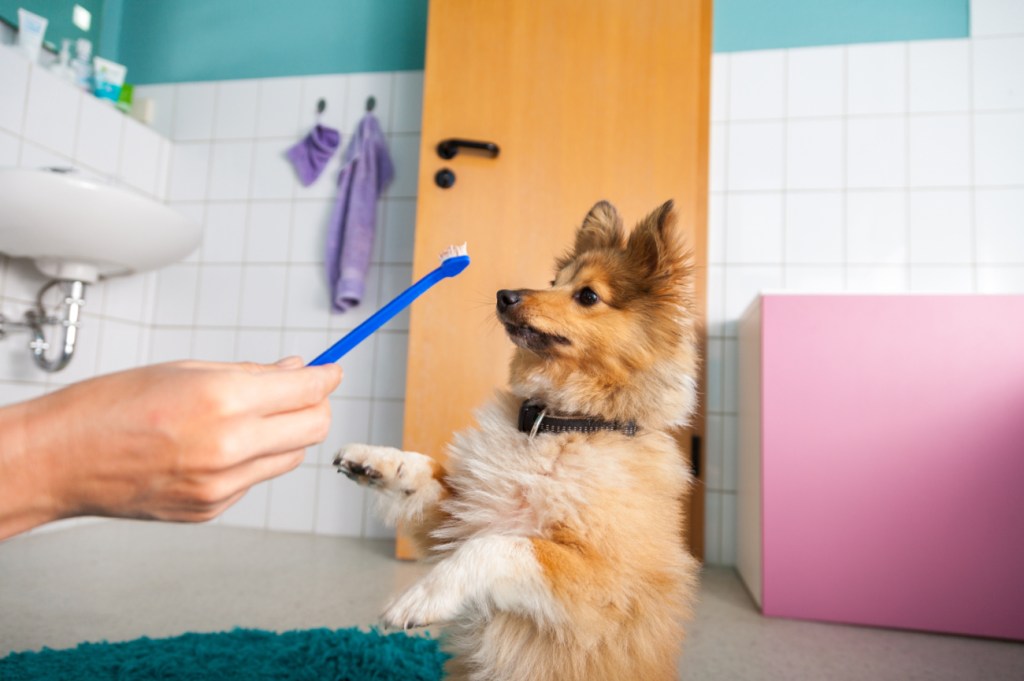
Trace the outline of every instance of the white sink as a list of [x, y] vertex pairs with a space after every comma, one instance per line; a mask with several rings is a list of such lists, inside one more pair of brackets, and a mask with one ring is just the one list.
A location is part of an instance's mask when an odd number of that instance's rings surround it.
[[43, 273], [53, 278], [95, 283], [98, 278], [150, 270], [181, 260], [201, 244], [202, 227], [160, 202], [129, 190], [91, 179], [82, 173], [64, 170], [0, 168], [0, 251], [12, 256], [31, 258]]

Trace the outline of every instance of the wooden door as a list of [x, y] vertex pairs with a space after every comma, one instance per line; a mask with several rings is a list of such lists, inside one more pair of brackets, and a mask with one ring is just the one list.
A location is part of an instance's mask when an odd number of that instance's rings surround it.
[[[543, 288], [551, 278], [554, 257], [570, 246], [574, 231], [595, 201], [605, 198], [617, 206], [628, 228], [669, 197], [675, 199], [680, 222], [689, 232], [698, 262], [697, 316], [704, 320], [711, 0], [433, 0], [429, 11], [414, 271], [416, 279], [437, 266], [438, 252], [446, 245], [467, 242], [473, 264], [456, 279], [443, 283], [414, 305], [411, 314], [403, 447], [441, 458], [453, 432], [473, 424], [473, 410], [505, 384], [512, 347], [494, 316], [495, 292], [502, 288]], [[437, 144], [448, 137], [495, 142], [500, 148], [498, 159], [464, 152], [449, 161], [438, 157]], [[687, 531], [693, 553], [703, 555], [703, 490], [695, 491]], [[455, 185], [444, 190], [435, 183], [435, 174], [444, 167], [455, 173]], [[398, 555], [409, 558], [412, 548], [400, 538]], [[703, 406], [693, 429], [703, 431]], [[688, 456], [689, 433], [679, 438]]]

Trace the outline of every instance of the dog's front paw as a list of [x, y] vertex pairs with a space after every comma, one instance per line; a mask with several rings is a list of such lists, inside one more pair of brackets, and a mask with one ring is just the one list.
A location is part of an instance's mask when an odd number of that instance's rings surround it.
[[342, 474], [361, 485], [382, 488], [391, 488], [402, 466], [402, 452], [393, 448], [379, 447], [361, 444], [352, 444], [342, 449], [335, 457], [334, 464]]
[[382, 623], [386, 628], [405, 630], [427, 626], [452, 620], [457, 615], [463, 599], [457, 588], [445, 588], [429, 576], [412, 587], [389, 605], [382, 616]]
[[407, 452], [389, 447], [383, 447], [360, 444], [352, 444], [342, 449], [333, 460], [338, 470], [359, 484], [385, 490], [389, 490], [410, 496], [427, 486], [433, 478], [435, 465], [429, 457], [413, 452]]

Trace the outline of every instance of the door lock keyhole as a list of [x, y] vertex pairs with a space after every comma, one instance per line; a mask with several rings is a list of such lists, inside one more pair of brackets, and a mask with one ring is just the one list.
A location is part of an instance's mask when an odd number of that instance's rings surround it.
[[448, 168], [443, 168], [435, 173], [435, 182], [437, 186], [443, 189], [448, 189], [454, 185], [456, 177], [453, 171]]

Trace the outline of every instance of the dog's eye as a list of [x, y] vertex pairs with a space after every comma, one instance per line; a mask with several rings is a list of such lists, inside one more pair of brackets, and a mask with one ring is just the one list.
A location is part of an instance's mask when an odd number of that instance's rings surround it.
[[575, 296], [576, 300], [582, 305], [588, 307], [593, 305], [600, 301], [598, 294], [588, 287], [585, 287], [578, 291]]
[[555, 286], [556, 282], [555, 280], [551, 280], [550, 282], [550, 286], [553, 287]]

